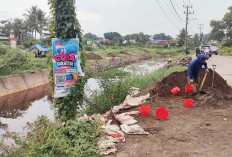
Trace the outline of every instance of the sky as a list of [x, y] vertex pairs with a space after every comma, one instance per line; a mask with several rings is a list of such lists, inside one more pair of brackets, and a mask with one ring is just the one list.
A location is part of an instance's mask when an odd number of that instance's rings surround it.
[[[128, 34], [143, 32], [146, 34], [152, 35], [162, 33], [176, 37], [179, 33], [181, 28], [185, 28], [185, 22], [186, 14], [183, 13], [187, 11], [186, 5], [190, 6], [189, 11], [195, 13], [189, 15], [188, 33], [191, 35], [201, 32], [197, 25], [202, 24], [204, 25], [202, 31], [205, 34], [211, 32], [210, 23], [211, 20], [221, 20], [226, 12], [228, 12], [227, 8], [232, 5], [232, 0], [76, 0], [77, 17], [81, 25], [83, 31], [86, 33], [90, 32], [102, 38], [105, 32], [117, 32], [124, 36]], [[19, 18], [24, 18], [22, 14], [26, 13], [26, 9], [30, 9], [30, 7], [36, 5], [41, 9], [46, 12], [46, 15], [49, 16], [49, 7], [46, 0], [0, 0], [0, 20]]]

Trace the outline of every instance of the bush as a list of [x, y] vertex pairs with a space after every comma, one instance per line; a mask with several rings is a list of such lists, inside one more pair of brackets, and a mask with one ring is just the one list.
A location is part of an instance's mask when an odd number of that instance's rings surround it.
[[93, 51], [93, 48], [89, 46], [87, 46], [86, 48], [85, 46], [85, 51]]
[[17, 47], [20, 49], [25, 50], [25, 46], [23, 45], [18, 45]]
[[221, 46], [224, 47], [232, 47], [232, 39], [228, 40]]
[[7, 51], [7, 48], [6, 47], [2, 47], [1, 45], [0, 50], [0, 56], [3, 55], [5, 55]]
[[19, 71], [29, 70], [30, 64], [29, 66], [27, 65], [29, 61], [27, 57], [22, 53], [12, 50], [8, 51], [7, 52], [5, 55], [3, 55], [0, 61], [0, 75], [8, 75], [14, 73], [21, 72]]
[[218, 50], [220, 51], [218, 53], [221, 55], [225, 55], [229, 56], [232, 55], [232, 47], [224, 47]]
[[15, 134], [8, 135], [15, 140], [16, 146], [12, 147], [13, 146], [5, 145], [2, 140], [0, 143], [1, 151], [1, 155], [7, 157], [15, 156], [22, 157], [28, 156], [49, 157], [63, 156], [70, 157], [76, 156], [77, 157], [85, 157], [90, 156], [99, 157], [97, 144], [100, 134], [100, 130], [99, 128], [100, 124], [96, 121], [68, 121], [65, 126], [58, 122], [54, 123], [50, 122], [46, 117], [41, 117], [32, 124], [28, 124], [28, 128], [30, 132], [27, 133], [27, 138], [23, 140], [17, 135]]

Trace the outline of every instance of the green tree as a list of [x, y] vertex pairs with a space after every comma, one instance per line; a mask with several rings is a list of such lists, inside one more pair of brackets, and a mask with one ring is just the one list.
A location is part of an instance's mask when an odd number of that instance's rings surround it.
[[222, 41], [222, 40], [225, 35], [225, 34], [224, 30], [225, 26], [223, 22], [224, 21], [221, 21], [211, 20], [210, 25], [212, 28], [210, 36], [210, 39], [218, 41]]
[[179, 34], [178, 37], [178, 42], [179, 46], [183, 46], [185, 41], [185, 29], [183, 29], [185, 28], [181, 29]]
[[35, 33], [35, 36], [34, 36], [36, 39], [36, 32], [39, 32], [41, 35], [42, 33], [43, 28], [47, 21], [47, 18], [45, 16], [46, 13], [36, 6], [32, 6], [29, 10], [25, 10], [28, 12], [23, 15], [26, 17], [26, 23], [28, 28], [32, 34], [32, 38], [34, 33]]
[[223, 21], [225, 25], [226, 34], [227, 36], [227, 40], [228, 38], [232, 39], [232, 6], [231, 6], [228, 8], [229, 12], [224, 15]]
[[85, 34], [84, 35], [84, 39], [89, 40], [98, 40], [99, 38], [98, 39], [97, 35], [91, 33], [87, 33]]
[[158, 40], [169, 40], [174, 39], [169, 35], [165, 35], [165, 33], [161, 33], [159, 34], [155, 34], [153, 37], [153, 39]]
[[106, 39], [111, 40], [116, 37], [120, 38], [122, 36], [117, 32], [106, 32], [108, 33], [104, 33], [105, 40]]
[[200, 44], [200, 38], [198, 34], [196, 33], [193, 38], [193, 42], [195, 47], [198, 47]]

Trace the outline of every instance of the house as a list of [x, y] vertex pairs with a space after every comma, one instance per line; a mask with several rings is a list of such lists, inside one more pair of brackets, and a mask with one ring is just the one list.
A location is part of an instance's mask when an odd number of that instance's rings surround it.
[[9, 37], [5, 36], [4, 34], [0, 33], [0, 42], [6, 41], [9, 42]]
[[167, 40], [155, 40], [152, 42], [156, 45], [168, 45], [169, 44]]

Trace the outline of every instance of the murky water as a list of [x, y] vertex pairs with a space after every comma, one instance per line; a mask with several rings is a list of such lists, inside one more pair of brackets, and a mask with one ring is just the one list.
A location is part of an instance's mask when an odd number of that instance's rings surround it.
[[[54, 110], [52, 107], [50, 92], [48, 84], [47, 86], [43, 86], [30, 90], [29, 90], [15, 94], [10, 95], [5, 97], [0, 97], [0, 136], [8, 131], [9, 132], [16, 132], [21, 134], [25, 134], [24, 132], [24, 128], [27, 122], [32, 122], [36, 120], [38, 116], [42, 116], [43, 115], [48, 117], [52, 122], [54, 119]], [[151, 60], [149, 61], [138, 63], [122, 68], [125, 71], [130, 72], [135, 75], [142, 75], [157, 70], [165, 65], [163, 62], [159, 63]], [[99, 85], [96, 78], [90, 78], [86, 85], [86, 95], [90, 95], [93, 90], [99, 90]]]

